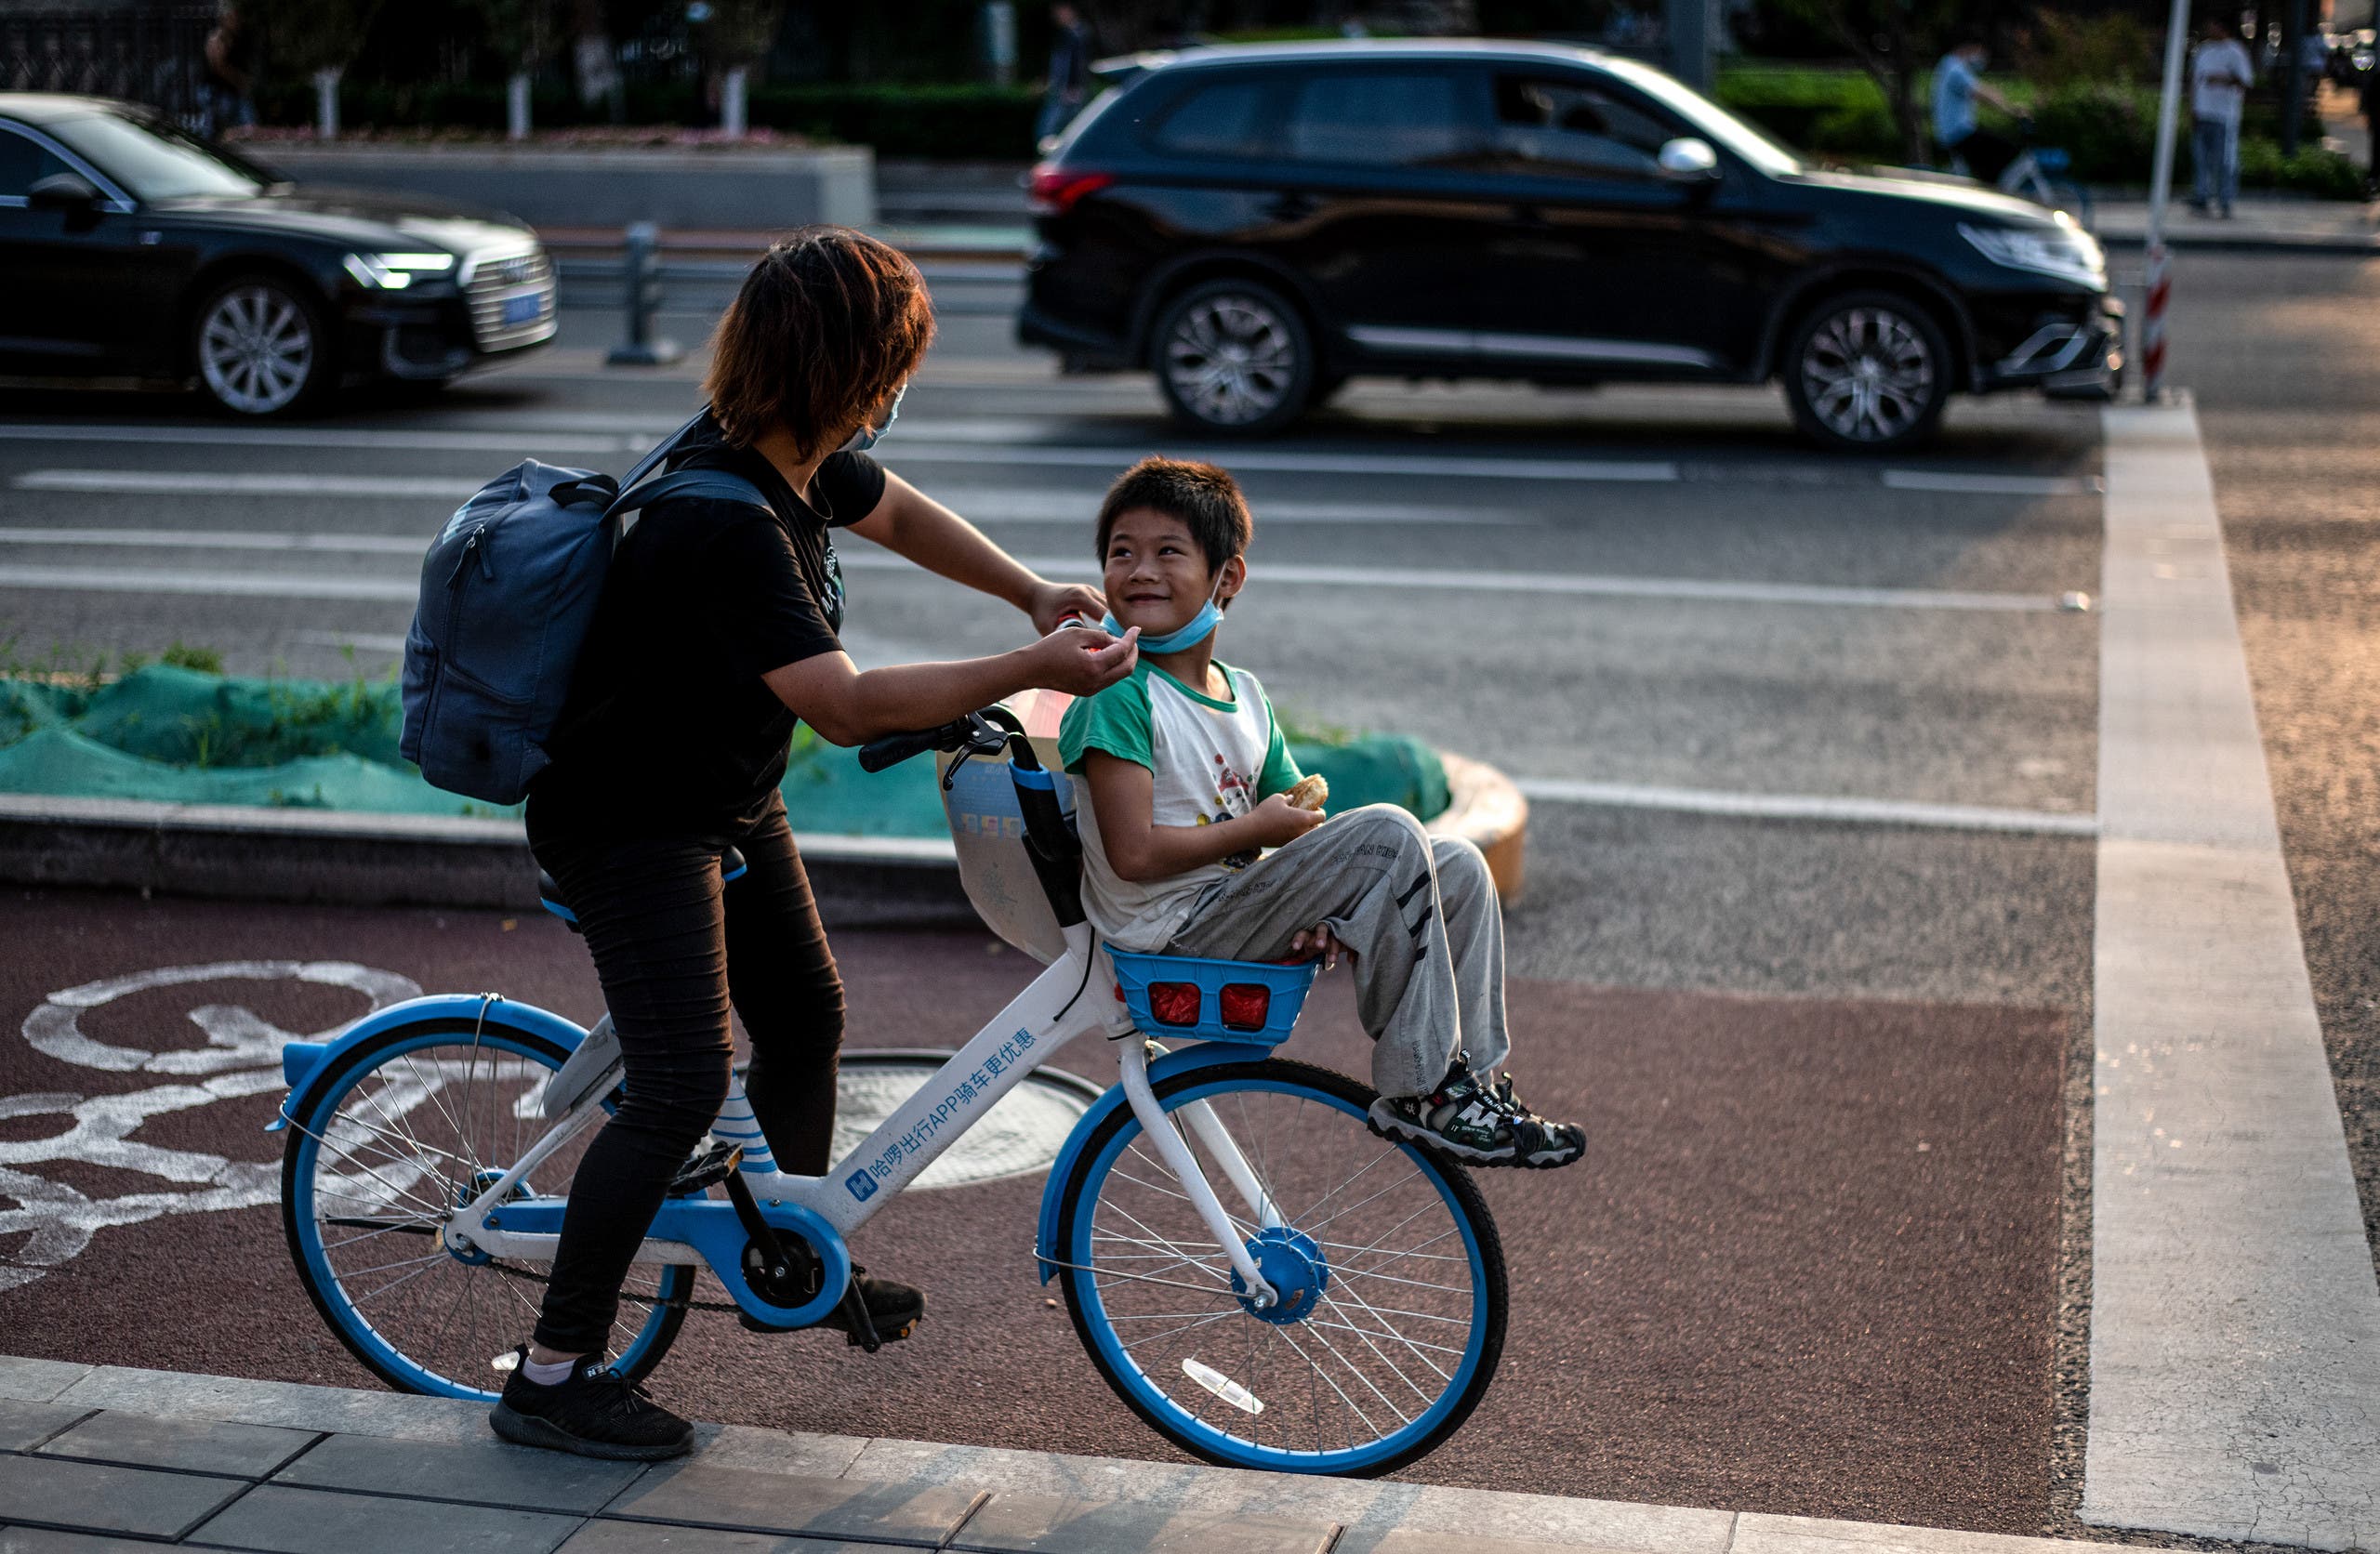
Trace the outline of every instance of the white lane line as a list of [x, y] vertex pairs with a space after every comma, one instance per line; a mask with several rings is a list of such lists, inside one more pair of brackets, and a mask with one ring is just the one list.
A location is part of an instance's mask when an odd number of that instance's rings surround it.
[[[1364, 568], [1272, 562], [1263, 570], [1262, 578], [1276, 584], [1368, 590], [1405, 589], [1844, 608], [1924, 609], [1987, 612], [2059, 613], [2066, 608], [2057, 598], [2038, 595], [1831, 586], [1739, 581], [1435, 569]], [[405, 556], [417, 560], [428, 548], [429, 536], [99, 528], [83, 529], [0, 527], [0, 545]], [[188, 573], [144, 568], [0, 566], [0, 586], [97, 591], [184, 593], [214, 591], [255, 597], [379, 598], [382, 594], [351, 590], [381, 586], [364, 580], [298, 574]], [[873, 546], [841, 547], [841, 563], [847, 571], [910, 572], [915, 564]], [[1096, 577], [1096, 565], [1081, 556], [1025, 556], [1016, 559], [1046, 575]]]
[[641, 452], [652, 440], [639, 437], [568, 431], [469, 431], [443, 429], [322, 428], [139, 425], [0, 424], [0, 441], [198, 445], [231, 447], [272, 447], [488, 452], [527, 456], [531, 454]]
[[2095, 969], [2096, 1067], [2090, 1394], [2082, 1521], [2333, 1549], [2380, 1546], [2380, 1300], [2304, 955], [2226, 562], [2222, 527], [2193, 410], [2183, 405], [2106, 410], [2105, 519]]
[[2079, 495], [2095, 494], [2104, 489], [2104, 482], [2097, 477], [2045, 477], [1888, 468], [1881, 472], [1881, 482], [1889, 489], [1953, 494], [2030, 495]]
[[412, 579], [189, 572], [149, 569], [0, 567], [0, 587], [157, 595], [192, 595], [230, 598], [280, 598], [415, 602], [418, 594], [418, 583]]
[[[23, 491], [84, 494], [161, 494], [368, 498], [462, 501], [480, 490], [484, 481], [460, 477], [416, 477], [339, 474], [53, 468], [32, 470], [11, 478], [11, 486]], [[1543, 525], [1542, 518], [1505, 511], [1479, 511], [1424, 505], [1307, 502], [1291, 500], [1255, 503], [1260, 522], [1300, 524], [1429, 524], [1530, 527]], [[1089, 521], [1101, 498], [1098, 490], [971, 489], [937, 483], [932, 496], [975, 521]]]
[[51, 547], [249, 551], [408, 556], [417, 560], [427, 553], [432, 534], [399, 535], [206, 530], [168, 530], [102, 527], [74, 528], [0, 526], [0, 544]]
[[[0, 441], [490, 452], [542, 456], [562, 453], [642, 452], [661, 432], [608, 433], [524, 427], [512, 430], [324, 428], [128, 425], [0, 425]], [[1336, 474], [1448, 476], [1543, 481], [1606, 482], [1674, 482], [1681, 477], [1674, 462], [1352, 454], [1235, 448], [1219, 453], [1235, 469]], [[1025, 444], [1020, 432], [1013, 441], [989, 438], [980, 442], [921, 435], [884, 449], [885, 462], [895, 468], [908, 462], [1124, 468], [1146, 451], [1137, 445], [1089, 446]]]
[[399, 653], [404, 652], [406, 639], [403, 635], [382, 635], [331, 631], [299, 630], [285, 634], [290, 641], [306, 644], [354, 649], [360, 652]]
[[2097, 817], [2082, 813], [1820, 796], [1756, 794], [1550, 778], [1519, 778], [1515, 785], [1532, 801], [1653, 810], [1730, 817], [2081, 836], [2097, 835]]

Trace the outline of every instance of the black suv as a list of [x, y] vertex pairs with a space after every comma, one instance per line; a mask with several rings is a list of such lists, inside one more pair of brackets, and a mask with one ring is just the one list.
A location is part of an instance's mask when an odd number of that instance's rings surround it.
[[1801, 428], [1824, 444], [1871, 451], [1905, 446], [1931, 431], [1950, 391], [2036, 388], [2069, 397], [2109, 397], [2122, 367], [2122, 319], [2097, 244], [2065, 216], [1965, 182], [1821, 171], [1673, 78], [1627, 60], [1573, 47], [1513, 43], [1370, 43], [1204, 49], [1163, 59], [1087, 111], [1029, 179], [1038, 231], [1018, 337], [1059, 350], [1076, 370], [1152, 369], [1179, 417], [1214, 431], [1277, 430], [1356, 374], [1515, 378], [1556, 385], [1640, 380], [1753, 383], [1781, 377]]

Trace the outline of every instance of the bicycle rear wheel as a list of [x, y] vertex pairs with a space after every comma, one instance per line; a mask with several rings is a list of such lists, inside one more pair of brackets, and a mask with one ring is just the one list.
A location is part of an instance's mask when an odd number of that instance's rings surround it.
[[[1069, 1181], [1061, 1231], [1064, 1288], [1078, 1337], [1109, 1386], [1154, 1429], [1193, 1454], [1228, 1466], [1361, 1476], [1383, 1473], [1424, 1455], [1459, 1428], [1487, 1390], [1500, 1358], [1507, 1317], [1506, 1280], [1498, 1233], [1479, 1191], [1457, 1164], [1371, 1133], [1364, 1118], [1375, 1093], [1350, 1078], [1297, 1061], [1271, 1060], [1194, 1070], [1157, 1084], [1157, 1099], [1206, 1171], [1262, 1271], [1285, 1298], [1263, 1312], [1242, 1300], [1231, 1268], [1129, 1109], [1119, 1109], [1093, 1133]], [[1257, 1224], [1181, 1108], [1204, 1101], [1281, 1213], [1281, 1226]]]
[[[448, 1017], [385, 1032], [347, 1057], [294, 1125], [284, 1154], [282, 1194], [284, 1231], [300, 1281], [332, 1330], [363, 1364], [393, 1388], [418, 1393], [493, 1402], [504, 1380], [491, 1363], [527, 1337], [537, 1317], [547, 1263], [502, 1264], [446, 1248], [441, 1231], [453, 1210], [499, 1177], [549, 1127], [540, 1110], [540, 1091], [568, 1053], [549, 1038], [492, 1021], [482, 1027]], [[632, 1265], [609, 1363], [630, 1380], [650, 1373], [678, 1335], [694, 1281], [691, 1266]], [[522, 1183], [531, 1195], [565, 1192], [594, 1128], [589, 1126]]]

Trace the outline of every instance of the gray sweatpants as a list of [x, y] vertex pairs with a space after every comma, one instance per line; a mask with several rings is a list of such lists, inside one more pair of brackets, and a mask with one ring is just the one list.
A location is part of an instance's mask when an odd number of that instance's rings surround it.
[[1503, 997], [1503, 943], [1499, 897], [1483, 854], [1468, 840], [1431, 838], [1419, 821], [1395, 805], [1372, 805], [1339, 815], [1205, 890], [1167, 952], [1217, 959], [1273, 960], [1287, 956], [1293, 935], [1322, 924], [1353, 953], [1360, 1021], [1375, 1041], [1373, 1085], [1384, 1096], [1426, 1095], [1443, 1079], [1456, 1051], [1467, 1048], [1471, 1068], [1483, 1073], [1502, 1062], [1509, 1049]]

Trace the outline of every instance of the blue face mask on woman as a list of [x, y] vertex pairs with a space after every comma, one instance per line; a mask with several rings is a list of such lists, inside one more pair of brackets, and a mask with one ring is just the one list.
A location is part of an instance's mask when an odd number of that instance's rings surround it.
[[[1223, 578], [1218, 576], [1214, 591], [1189, 622], [1170, 633], [1151, 635], [1144, 631], [1139, 639], [1139, 651], [1161, 654], [1178, 652], [1194, 645], [1210, 636], [1221, 624], [1223, 613], [1217, 599]], [[1102, 625], [1110, 636], [1121, 638], [1125, 630], [1111, 612], [1103, 618]]]
[[901, 401], [906, 392], [906, 384], [905, 382], [894, 393], [884, 425], [880, 428], [866, 421], [843, 445], [840, 451], [854, 453], [866, 452], [873, 448], [883, 434], [887, 434], [896, 421]]

